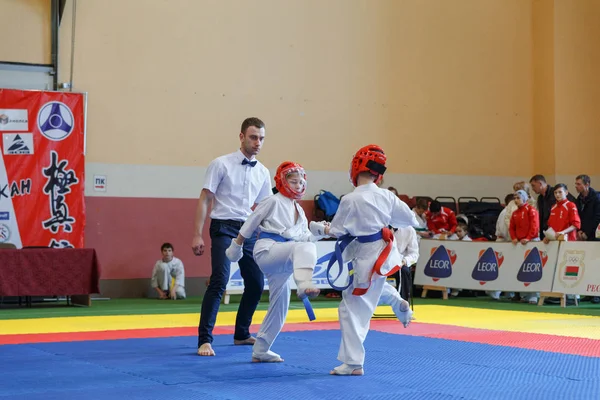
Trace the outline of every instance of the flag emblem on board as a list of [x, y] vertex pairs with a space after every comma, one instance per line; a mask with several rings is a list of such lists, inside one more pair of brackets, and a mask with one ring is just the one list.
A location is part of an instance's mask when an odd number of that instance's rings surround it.
[[571, 288], [575, 287], [581, 283], [585, 270], [585, 265], [584, 261], [585, 257], [585, 251], [581, 250], [567, 250], [562, 253], [558, 268], [559, 270], [558, 280], [564, 288]]

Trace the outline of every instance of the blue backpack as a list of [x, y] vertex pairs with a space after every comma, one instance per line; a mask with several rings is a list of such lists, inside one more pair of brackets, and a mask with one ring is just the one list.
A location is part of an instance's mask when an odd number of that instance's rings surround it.
[[340, 201], [334, 194], [328, 191], [321, 190], [319, 194], [315, 196], [315, 204], [317, 208], [323, 212], [326, 221], [331, 221], [335, 215], [339, 207]]

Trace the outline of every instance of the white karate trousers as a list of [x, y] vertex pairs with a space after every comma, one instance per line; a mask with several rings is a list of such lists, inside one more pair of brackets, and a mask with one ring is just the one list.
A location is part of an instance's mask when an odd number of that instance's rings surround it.
[[[364, 243], [352, 242], [344, 252], [344, 262], [352, 260], [355, 278], [353, 284], [343, 292], [342, 300], [338, 310], [342, 338], [337, 360], [354, 367], [362, 367], [365, 359], [365, 350], [363, 344], [369, 331], [370, 321], [386, 285], [392, 290], [385, 290], [385, 303], [390, 305], [396, 314], [399, 315], [402, 302], [400, 295], [395, 289], [386, 283], [386, 277], [378, 274], [373, 274], [370, 287], [364, 295], [358, 296], [352, 294], [354, 287], [365, 287], [365, 283], [368, 284], [368, 277], [376, 261], [386, 244], [382, 239], [376, 242]], [[402, 258], [395, 241], [392, 249], [382, 268], [382, 273], [386, 273], [397, 265], [402, 265]]]
[[289, 277], [293, 275], [298, 290], [303, 291], [313, 286], [312, 281], [313, 271], [317, 261], [317, 254], [316, 245], [311, 242], [275, 242], [269, 249], [254, 253], [254, 259], [267, 279], [269, 288], [269, 305], [268, 310], [256, 338], [257, 339], [253, 347], [253, 358], [269, 359], [270, 348], [283, 327], [289, 307], [291, 289]]

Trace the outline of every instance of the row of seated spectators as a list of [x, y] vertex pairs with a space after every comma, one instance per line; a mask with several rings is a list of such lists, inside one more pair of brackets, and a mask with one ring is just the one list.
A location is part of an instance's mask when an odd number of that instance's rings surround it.
[[[574, 185], [578, 194], [577, 199], [569, 193], [567, 185], [561, 183], [551, 187], [542, 175], [534, 175], [529, 182], [516, 182], [513, 186], [513, 191], [505, 196], [503, 205], [498, 197], [462, 197], [440, 196], [433, 198], [426, 196], [410, 196], [398, 193], [394, 187], [387, 188], [393, 192], [413, 210], [420, 224], [419, 234], [423, 237], [459, 240], [493, 241], [497, 240], [526, 242], [532, 240], [572, 240], [594, 241], [600, 233], [600, 195], [591, 186], [591, 181], [588, 175], [578, 175]], [[510, 227], [511, 217], [516, 210], [530, 221], [528, 226]], [[319, 198], [323, 194], [315, 196], [315, 218], [333, 219], [333, 214], [324, 215], [319, 206]], [[531, 190], [537, 195], [537, 200], [532, 197]]]
[[[440, 196], [433, 198], [426, 196], [420, 196], [410, 197], [399, 193], [398, 197], [406, 203], [414, 212], [420, 225], [419, 234], [424, 237], [464, 240], [489, 241], [496, 240], [496, 223], [504, 207], [499, 198], [493, 197], [483, 197], [479, 199], [472, 197], [460, 197], [456, 199], [450, 196]], [[389, 189], [395, 191], [394, 187]]]
[[[443, 238], [438, 228], [427, 225], [427, 219], [431, 219], [431, 214], [435, 212], [436, 222], [444, 224], [446, 220], [450, 220], [452, 233], [458, 228], [460, 237], [453, 235], [448, 235], [447, 239], [459, 239], [463, 238], [482, 241], [496, 239], [495, 230], [497, 220], [504, 207], [498, 198], [492, 197], [484, 197], [480, 199], [473, 197], [461, 197], [457, 199], [447, 196], [440, 196], [433, 198], [426, 196], [417, 196], [411, 197], [402, 194], [398, 195], [394, 188], [389, 188], [413, 210], [420, 224], [418, 231], [422, 237], [428, 237]], [[315, 220], [331, 220], [334, 215], [328, 215], [319, 205], [318, 199], [324, 194], [315, 196]]]
[[[418, 232], [422, 237], [456, 240], [498, 241], [511, 241], [515, 244], [539, 240], [568, 240], [591, 241], [600, 240], [600, 194], [591, 187], [591, 178], [586, 175], [577, 175], [574, 186], [577, 192], [576, 198], [570, 194], [566, 184], [549, 185], [543, 175], [534, 175], [529, 182], [522, 181], [514, 183], [512, 191], [505, 196], [503, 205], [497, 197], [485, 197], [478, 199], [474, 197], [461, 197], [457, 199], [447, 196], [433, 198], [426, 196], [410, 196], [399, 194], [392, 186], [387, 189], [393, 192], [412, 209], [420, 224]], [[319, 194], [315, 199], [316, 219], [333, 218], [333, 214], [325, 215], [320, 209]], [[537, 293], [525, 294], [519, 300], [537, 304]], [[499, 300], [500, 292], [487, 293], [494, 298]], [[591, 302], [600, 303], [600, 297], [593, 297]], [[538, 196], [535, 200], [532, 195], [532, 191]], [[458, 290], [453, 290], [453, 295], [458, 294]]]
[[[451, 198], [436, 198], [442, 202], [442, 214], [449, 214], [448, 218], [440, 218], [438, 210], [441, 206], [434, 201], [429, 204], [429, 211], [423, 215], [429, 219], [433, 214], [436, 224], [453, 218], [452, 213], [460, 213], [466, 216], [465, 221], [468, 225], [468, 232], [475, 238], [483, 240], [499, 240], [525, 243], [529, 241], [542, 240], [547, 243], [552, 240], [585, 241], [600, 241], [600, 194], [591, 187], [591, 178], [587, 175], [583, 174], [576, 177], [574, 184], [577, 197], [570, 194], [567, 184], [559, 183], [553, 186], [549, 185], [543, 175], [534, 175], [529, 182], [521, 181], [513, 184], [513, 192], [506, 195], [504, 201], [507, 207], [502, 207], [498, 198], [482, 198], [479, 202], [467, 201], [463, 198], [456, 202]], [[420, 207], [418, 198], [414, 213], [418, 214], [424, 206], [424, 201]], [[533, 199], [532, 192], [538, 197]]]

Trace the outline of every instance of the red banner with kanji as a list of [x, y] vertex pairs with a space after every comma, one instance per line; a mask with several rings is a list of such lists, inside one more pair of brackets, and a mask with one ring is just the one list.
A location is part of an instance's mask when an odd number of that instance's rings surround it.
[[73, 93], [0, 89], [0, 132], [2, 136], [0, 158], [0, 243], [12, 243], [18, 248], [32, 246], [63, 248], [68, 247], [82, 248], [84, 244], [85, 215], [84, 186], [85, 158], [84, 154], [85, 138], [84, 126], [85, 98], [83, 94]]

